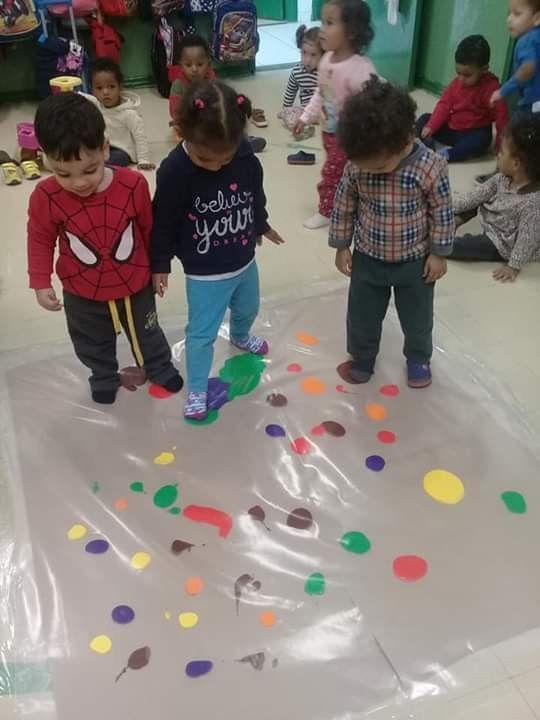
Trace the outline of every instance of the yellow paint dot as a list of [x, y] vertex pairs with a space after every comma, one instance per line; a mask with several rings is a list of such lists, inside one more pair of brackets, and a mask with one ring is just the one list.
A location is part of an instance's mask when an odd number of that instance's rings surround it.
[[195, 595], [199, 594], [203, 591], [204, 585], [202, 578], [198, 577], [191, 577], [186, 580], [185, 587], [186, 593], [190, 595]]
[[138, 570], [142, 570], [146, 568], [150, 564], [152, 559], [150, 554], [146, 552], [139, 552], [134, 554], [131, 560], [131, 565], [134, 569]]
[[319, 339], [315, 336], [308, 333], [303, 332], [299, 332], [296, 337], [298, 341], [302, 344], [309, 346], [315, 346], [319, 344]]
[[463, 484], [459, 477], [445, 470], [437, 469], [429, 472], [425, 475], [423, 484], [425, 492], [436, 501], [446, 504], [458, 504], [463, 498], [465, 493]]
[[67, 536], [69, 540], [79, 540], [85, 537], [88, 531], [88, 530], [84, 525], [80, 524], [75, 524], [68, 530]]
[[167, 610], [164, 614], [164, 619], [168, 621], [171, 620], [172, 616], [172, 614], [168, 611]]
[[365, 408], [366, 415], [373, 421], [378, 422], [385, 420], [387, 417], [387, 413], [386, 408], [382, 405], [374, 403], [369, 403]]
[[99, 654], [106, 654], [110, 652], [112, 648], [112, 641], [108, 636], [104, 635], [101, 635], [94, 637], [90, 643], [90, 649]]
[[158, 465], [167, 465], [172, 463], [175, 459], [174, 453], [170, 452], [163, 452], [154, 458], [154, 463]]
[[199, 617], [196, 613], [192, 612], [183, 612], [185, 613], [180, 613], [178, 617], [178, 621], [181, 627], [185, 629], [189, 629], [195, 627], [199, 621]]
[[326, 386], [324, 382], [317, 378], [313, 377], [308, 377], [303, 380], [301, 385], [303, 391], [307, 394], [316, 395], [320, 395], [324, 394], [326, 390]]

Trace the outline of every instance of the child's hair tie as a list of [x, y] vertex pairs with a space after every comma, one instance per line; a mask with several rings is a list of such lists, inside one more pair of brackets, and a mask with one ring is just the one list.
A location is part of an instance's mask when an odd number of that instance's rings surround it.
[[204, 100], [200, 98], [196, 98], [194, 101], [194, 105], [198, 110], [204, 109], [205, 105], [205, 104]]
[[241, 95], [238, 95], [237, 98], [237, 102], [238, 106], [242, 107], [244, 104], [245, 100], [245, 96]]

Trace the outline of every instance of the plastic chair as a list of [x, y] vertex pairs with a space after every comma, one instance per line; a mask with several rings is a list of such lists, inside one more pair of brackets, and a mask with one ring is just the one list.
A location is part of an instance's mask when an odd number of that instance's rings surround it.
[[17, 124], [17, 139], [19, 148], [35, 151], [39, 151], [39, 144], [36, 137], [33, 123], [27, 122], [22, 122]]
[[78, 87], [82, 85], [82, 82], [81, 78], [72, 76], [59, 76], [54, 78], [50, 79], [49, 84], [52, 89], [53, 93], [72, 92]]

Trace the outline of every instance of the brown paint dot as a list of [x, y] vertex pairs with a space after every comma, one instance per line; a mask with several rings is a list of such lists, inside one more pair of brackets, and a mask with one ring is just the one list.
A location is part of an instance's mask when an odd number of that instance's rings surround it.
[[326, 421], [322, 423], [322, 426], [328, 434], [334, 437], [342, 437], [346, 434], [346, 430], [341, 424], [334, 421]]
[[190, 551], [195, 545], [185, 541], [179, 540], [174, 540], [171, 546], [171, 552], [175, 555], [179, 555], [186, 551]]
[[307, 530], [313, 525], [313, 518], [311, 512], [305, 508], [296, 508], [287, 516], [287, 525], [290, 527], [301, 530]]
[[277, 393], [273, 393], [267, 396], [267, 402], [273, 407], [283, 407], [287, 406], [288, 402], [287, 398], [285, 395]]

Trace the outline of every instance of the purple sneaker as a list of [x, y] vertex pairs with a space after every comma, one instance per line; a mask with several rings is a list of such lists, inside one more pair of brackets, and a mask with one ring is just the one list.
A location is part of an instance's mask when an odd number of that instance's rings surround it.
[[407, 383], [409, 387], [417, 389], [426, 388], [432, 384], [432, 376], [429, 363], [424, 364], [409, 362], [407, 364]]
[[207, 397], [207, 392], [196, 392], [190, 391], [188, 395], [184, 408], [184, 418], [192, 420], [205, 420], [208, 414]]
[[242, 340], [231, 337], [231, 344], [240, 349], [256, 355], [263, 356], [269, 352], [269, 347], [267, 342], [262, 338], [254, 335], [250, 335], [246, 338]]

